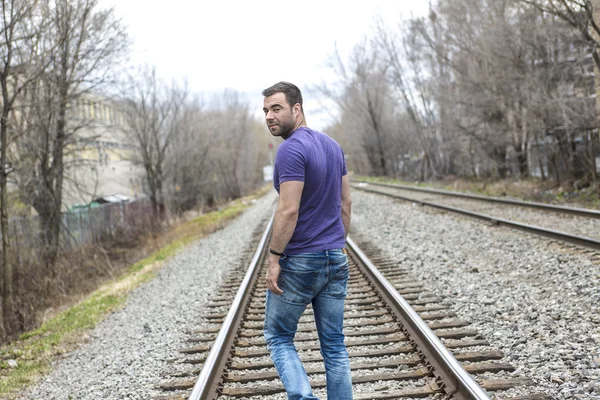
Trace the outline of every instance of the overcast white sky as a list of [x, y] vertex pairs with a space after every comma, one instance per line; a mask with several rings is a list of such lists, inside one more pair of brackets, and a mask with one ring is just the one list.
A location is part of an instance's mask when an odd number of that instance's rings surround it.
[[[172, 78], [187, 79], [191, 91], [208, 95], [229, 88], [241, 92], [258, 111], [262, 109], [261, 90], [280, 80], [291, 81], [303, 89], [332, 75], [326, 66], [328, 56], [332, 54], [336, 43], [342, 54], [346, 53], [365, 36], [371, 33], [375, 16], [381, 15], [389, 22], [413, 15], [424, 15], [428, 8], [428, 0], [348, 0], [293, 0], [275, 1], [253, 0], [248, 1], [234, 0], [102, 0], [102, 6], [114, 6], [117, 14], [123, 19], [133, 40], [132, 62], [136, 65], [145, 64], [155, 65], [160, 76], [166, 79]], [[305, 108], [309, 125], [317, 129], [323, 129], [327, 121], [323, 115], [315, 115], [319, 107], [316, 99], [310, 99], [305, 92]]]

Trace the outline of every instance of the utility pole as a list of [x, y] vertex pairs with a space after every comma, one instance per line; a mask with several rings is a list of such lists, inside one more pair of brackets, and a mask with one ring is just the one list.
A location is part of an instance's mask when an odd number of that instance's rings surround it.
[[[595, 103], [596, 101], [596, 120], [598, 120], [598, 115], [600, 115], [600, 101], [597, 96], [600, 95], [600, 78], [598, 66], [594, 63], [594, 79], [596, 98]], [[593, 13], [592, 14], [593, 21], [600, 23], [600, 0], [589, 0], [591, 1]], [[599, 39], [597, 34], [591, 26], [589, 29], [591, 35], [597, 40]]]
[[[597, 170], [598, 168], [596, 154], [596, 146], [600, 141], [600, 99], [598, 98], [600, 95], [600, 71], [596, 62], [594, 64], [594, 82], [595, 104], [596, 114], [595, 112], [596, 132], [596, 140], [593, 139], [593, 130], [590, 136], [592, 137], [591, 144], [591, 157], [593, 162], [592, 164], [593, 168], [592, 175], [594, 183], [596, 183], [597, 177]], [[596, 24], [600, 24], [600, 0], [590, 0], [592, 7], [592, 19]], [[599, 42], [598, 33], [590, 26], [591, 35]]]
[[263, 167], [263, 174], [264, 180], [265, 182], [269, 182], [273, 180], [274, 163], [274, 159], [273, 150], [274, 147], [272, 143], [269, 143], [269, 164]]

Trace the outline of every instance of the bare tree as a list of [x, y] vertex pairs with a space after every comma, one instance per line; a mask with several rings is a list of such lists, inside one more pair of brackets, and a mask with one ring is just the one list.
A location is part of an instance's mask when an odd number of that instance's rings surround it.
[[[213, 105], [220, 117], [214, 122], [219, 122], [226, 118], [227, 122], [225, 129], [221, 129], [217, 126], [214, 127], [216, 135], [213, 145], [212, 157], [213, 163], [218, 169], [217, 177], [222, 188], [221, 194], [227, 199], [234, 199], [240, 197], [256, 184], [257, 171], [257, 160], [256, 147], [257, 138], [252, 131], [252, 118], [249, 105], [242, 100], [238, 92], [227, 90], [214, 100]], [[231, 146], [233, 141], [235, 145]]]
[[[337, 85], [323, 85], [316, 89], [339, 107], [340, 117], [334, 131], [354, 139], [347, 142], [364, 144], [361, 155], [353, 158], [357, 166], [371, 165], [371, 173], [396, 173], [416, 179], [438, 178], [453, 174], [482, 177], [527, 177], [536, 167], [545, 178], [550, 164], [554, 165], [557, 183], [564, 181], [580, 185], [595, 177], [594, 150], [595, 135], [589, 134], [596, 126], [592, 103], [593, 85], [589, 60], [585, 54], [590, 44], [573, 35], [574, 31], [570, 25], [545, 9], [553, 4], [580, 5], [591, 16], [591, 8], [583, 1], [554, 0], [533, 5], [533, 0], [449, 0], [433, 4], [427, 17], [411, 19], [390, 27], [379, 21], [373, 39], [365, 42], [345, 63], [337, 57], [332, 67], [340, 78]], [[541, 150], [541, 156], [530, 161], [530, 156]], [[583, 163], [591, 179], [582, 176]]]
[[13, 269], [10, 250], [8, 218], [8, 190], [7, 186], [9, 174], [13, 168], [9, 161], [9, 145], [14, 141], [16, 134], [14, 113], [22, 93], [27, 87], [44, 69], [44, 65], [34, 65], [36, 47], [44, 22], [35, 14], [38, 7], [37, 1], [17, 0], [2, 0], [1, 5], [0, 36], [0, 51], [2, 55], [0, 69], [0, 86], [2, 98], [2, 106], [0, 118], [0, 233], [2, 237], [2, 265], [3, 269], [2, 284], [2, 315], [0, 315], [0, 337], [9, 332], [13, 321]]
[[[585, 44], [585, 48], [591, 53], [595, 68], [594, 72], [596, 76], [600, 70], [600, 1], [593, 0], [521, 0], [523, 4], [530, 5], [543, 13], [560, 19], [572, 27], [581, 37]], [[597, 185], [597, 174], [596, 155], [600, 138], [599, 134], [591, 134], [591, 130], [597, 130], [600, 126], [597, 115], [591, 120], [584, 116], [585, 123], [578, 117], [579, 126], [586, 125], [588, 129], [584, 129], [583, 135], [565, 130], [558, 132], [557, 143], [567, 155], [569, 173], [571, 176], [576, 169], [575, 165], [582, 159], [587, 171], [588, 180]], [[577, 152], [573, 150], [574, 135], [583, 138], [587, 148], [582, 158]], [[572, 68], [570, 72], [575, 76], [582, 76]], [[588, 106], [584, 104], [585, 113], [589, 114]], [[594, 89], [597, 93], [597, 82]], [[595, 115], [598, 109], [597, 103]], [[567, 111], [567, 115], [573, 113]], [[558, 182], [558, 175], [555, 176]], [[591, 70], [586, 72], [590, 74]]]
[[[404, 54], [401, 58], [410, 68], [404, 70], [406, 93], [417, 98], [427, 98], [433, 103], [429, 106], [423, 101], [410, 108], [417, 111], [413, 115], [424, 114], [416, 121], [429, 121], [426, 125], [436, 129], [436, 134], [427, 134], [429, 146], [439, 156], [442, 175], [452, 171], [440, 159], [455, 157], [466, 160], [476, 175], [481, 176], [482, 154], [493, 162], [496, 175], [502, 177], [509, 175], [527, 176], [529, 172], [529, 147], [534, 140], [538, 142], [551, 132], [571, 144], [579, 131], [589, 124], [589, 108], [583, 97], [576, 95], [565, 95], [567, 87], [584, 88], [586, 83], [577, 78], [584, 75], [576, 70], [585, 67], [584, 57], [571, 49], [583, 49], [556, 18], [545, 18], [543, 13], [518, 1], [450, 0], [431, 10], [429, 17], [411, 21], [403, 52], [394, 51], [394, 46], [387, 46], [389, 54]], [[577, 165], [578, 152], [572, 152], [569, 164]], [[569, 167], [574, 177], [576, 167]], [[394, 35], [379, 35], [384, 39]]]
[[593, 8], [599, 6], [598, 2], [594, 0], [521, 0], [523, 3], [534, 6], [542, 12], [557, 16], [569, 24], [578, 31], [580, 32], [592, 51], [592, 55], [597, 68], [600, 69], [600, 21], [598, 21], [598, 11]]
[[[395, 110], [396, 103], [387, 81], [388, 65], [384, 62], [378, 49], [373, 47], [366, 40], [354, 47], [348, 63], [343, 61], [337, 51], [330, 60], [330, 65], [339, 78], [338, 82], [321, 84], [311, 89], [315, 92], [321, 94], [338, 106], [340, 110], [338, 123], [343, 127], [344, 136], [338, 139], [346, 143], [345, 152], [351, 155], [351, 164], [361, 172], [361, 165], [366, 164], [363, 172], [384, 176], [392, 176], [396, 168], [396, 161], [401, 145], [398, 140], [391, 139], [399, 131], [398, 116]], [[366, 162], [360, 159], [366, 158]]]
[[439, 176], [439, 169], [441, 162], [441, 158], [439, 142], [440, 136], [436, 135], [438, 119], [432, 94], [432, 86], [426, 77], [427, 73], [426, 68], [420, 55], [422, 51], [421, 45], [418, 41], [418, 36], [413, 28], [406, 29], [402, 27], [396, 32], [386, 29], [380, 25], [378, 31], [378, 37], [377, 42], [385, 56], [390, 68], [388, 75], [389, 80], [412, 123], [416, 132], [416, 138], [423, 154], [420, 179], [425, 179], [430, 173], [434, 176]]
[[[192, 209], [202, 202], [202, 189], [207, 178], [206, 174], [211, 146], [211, 142], [208, 136], [201, 133], [205, 127], [202, 118], [204, 111], [204, 107], [199, 98], [195, 97], [184, 104], [179, 122], [178, 133], [174, 138], [167, 154], [167, 169], [172, 171], [172, 174], [168, 191], [172, 199], [171, 204], [172, 210], [179, 214]], [[195, 144], [190, 147], [190, 143]]]
[[[210, 106], [206, 111], [203, 119], [205, 127], [202, 133], [210, 138], [210, 151], [208, 155], [208, 167], [205, 172], [211, 186], [204, 186], [203, 190], [213, 201], [217, 202], [241, 197], [256, 186], [262, 176], [261, 169], [266, 163], [266, 156], [267, 146], [261, 139], [265, 137], [265, 124], [258, 122], [252, 115], [249, 105], [243, 101], [239, 93], [231, 90], [227, 90], [222, 93], [213, 97]], [[261, 150], [260, 143], [264, 143]]]
[[76, 118], [78, 100], [115, 82], [115, 66], [128, 52], [128, 39], [123, 27], [112, 9], [100, 9], [97, 0], [56, 0], [42, 3], [41, 14], [47, 17], [49, 22], [48, 29], [44, 32], [39, 50], [41, 61], [50, 65], [29, 90], [32, 101], [31, 112], [32, 121], [18, 150], [19, 154], [18, 161], [23, 168], [17, 168], [19, 187], [24, 198], [38, 212], [42, 226], [45, 262], [51, 277], [59, 246], [60, 222], [65, 176], [65, 154], [68, 147], [74, 145], [83, 128], [93, 129], [92, 121]]
[[178, 125], [178, 131], [167, 153], [166, 165], [170, 172], [167, 177], [167, 194], [175, 211], [180, 212], [206, 207], [211, 208], [226, 201], [243, 196], [263, 183], [263, 167], [268, 164], [268, 144], [272, 138], [263, 120], [254, 116], [249, 105], [243, 99], [240, 93], [230, 90], [215, 95], [205, 104], [195, 99], [185, 103]]
[[162, 220], [164, 207], [164, 190], [167, 174], [165, 170], [168, 151], [182, 127], [182, 119], [185, 115], [184, 108], [187, 96], [187, 88], [173, 83], [169, 85], [164, 84], [157, 76], [154, 68], [145, 68], [140, 74], [130, 79], [130, 84], [124, 97], [125, 130], [137, 150], [137, 157], [136, 161], [144, 166], [148, 194], [152, 203], [155, 217], [157, 223]]

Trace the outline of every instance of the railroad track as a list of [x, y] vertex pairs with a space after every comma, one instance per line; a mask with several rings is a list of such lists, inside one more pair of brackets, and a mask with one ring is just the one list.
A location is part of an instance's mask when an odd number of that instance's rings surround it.
[[[577, 231], [576, 225], [587, 226], [588, 231], [600, 232], [600, 211], [588, 209], [557, 206], [555, 205], [476, 195], [426, 188], [420, 188], [411, 186], [360, 181], [353, 181], [353, 188], [359, 190], [386, 196], [396, 199], [407, 201], [436, 209], [460, 214], [486, 221], [492, 224], [505, 226], [564, 243], [593, 251], [587, 253], [600, 262], [600, 238], [589, 237]], [[519, 214], [513, 211], [518, 207], [531, 209], [531, 219], [536, 224], [523, 220], [528, 217], [523, 213]], [[575, 224], [566, 222], [575, 219]], [[490, 211], [490, 203], [495, 205]], [[554, 229], [559, 226], [562, 230]]]
[[[544, 395], [534, 393], [533, 382], [525, 377], [513, 375], [514, 367], [502, 361], [504, 354], [490, 347], [488, 342], [469, 326], [469, 322], [456, 317], [445, 302], [428, 292], [422, 282], [411, 277], [394, 262], [381, 257], [374, 246], [357, 244], [348, 239], [350, 274], [345, 315], [345, 335], [351, 363], [355, 399], [441, 398], [466, 399], [511, 398], [511, 389], [527, 395], [526, 399], [546, 399]], [[190, 334], [190, 347], [181, 350], [182, 357], [172, 363], [177, 372], [159, 386], [168, 393], [160, 399], [282, 399], [286, 396], [271, 361], [263, 338], [264, 302], [266, 287], [264, 280], [265, 245], [268, 241], [271, 224], [268, 223], [246, 272], [237, 271], [221, 286], [219, 295], [213, 299], [206, 314], [201, 317], [200, 328]], [[325, 385], [324, 371], [310, 306], [301, 318], [295, 343], [317, 396], [323, 398]]]

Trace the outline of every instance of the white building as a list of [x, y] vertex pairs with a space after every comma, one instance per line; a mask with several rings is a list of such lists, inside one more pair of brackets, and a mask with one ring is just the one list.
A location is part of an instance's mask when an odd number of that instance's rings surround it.
[[96, 198], [115, 194], [125, 196], [131, 199], [143, 196], [142, 186], [144, 179], [144, 172], [142, 167], [134, 162], [136, 155], [136, 149], [127, 138], [122, 128], [123, 117], [118, 108], [118, 103], [97, 95], [87, 95], [71, 105], [71, 123], [80, 123], [83, 127], [76, 131], [76, 145], [66, 149], [65, 161], [65, 178], [63, 188], [63, 202], [66, 208], [70, 208], [74, 205], [88, 204]]

